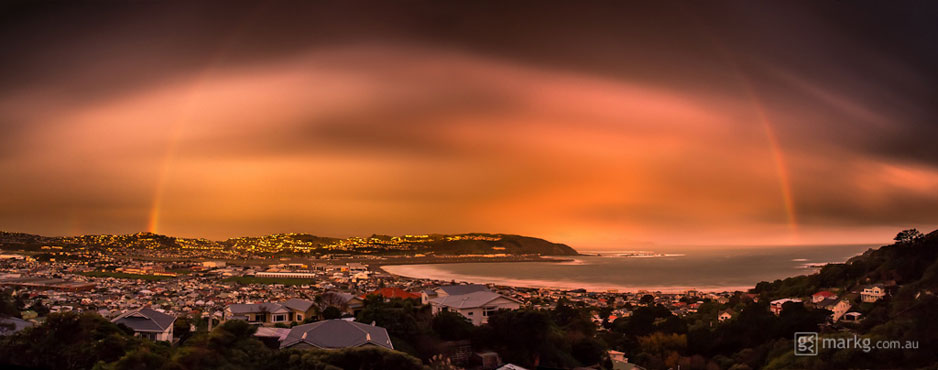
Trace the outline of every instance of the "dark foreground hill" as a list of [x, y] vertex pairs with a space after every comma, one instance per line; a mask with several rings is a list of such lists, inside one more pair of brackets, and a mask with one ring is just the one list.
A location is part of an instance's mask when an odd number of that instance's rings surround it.
[[322, 254], [344, 254], [353, 255], [368, 254], [383, 255], [406, 254], [448, 255], [469, 254], [496, 254], [519, 255], [529, 254], [548, 255], [578, 255], [574, 249], [566, 245], [531, 237], [507, 234], [485, 234], [481, 233], [448, 235], [423, 235], [352, 237], [344, 239], [296, 233], [278, 234], [256, 237], [242, 237], [219, 241], [205, 239], [181, 238], [150, 233], [141, 233], [122, 235], [87, 235], [68, 237], [50, 237], [20, 233], [0, 232], [0, 248], [10, 250], [62, 250], [103, 249], [130, 252], [137, 250], [171, 252], [225, 252], [261, 255]]

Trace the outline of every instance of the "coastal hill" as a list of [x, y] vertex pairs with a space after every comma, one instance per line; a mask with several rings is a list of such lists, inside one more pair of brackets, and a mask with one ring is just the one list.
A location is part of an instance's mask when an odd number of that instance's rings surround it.
[[122, 235], [87, 235], [64, 237], [51, 237], [21, 233], [0, 232], [0, 248], [8, 250], [19, 250], [36, 251], [53, 249], [58, 250], [104, 249], [128, 252], [136, 250], [145, 251], [190, 254], [201, 252], [236, 253], [243, 255], [271, 256], [276, 255], [336, 254], [351, 255], [457, 255], [464, 254], [551, 255], [562, 256], [579, 254], [576, 250], [564, 244], [554, 243], [538, 238], [517, 235], [476, 233], [448, 235], [439, 234], [394, 236], [374, 235], [367, 237], [334, 238], [298, 233], [275, 234], [257, 237], [241, 237], [218, 241], [190, 238], [180, 238], [146, 232]]
[[870, 249], [844, 263], [831, 263], [824, 266], [816, 274], [792, 277], [786, 279], [759, 283], [752, 292], [765, 294], [769, 299], [809, 295], [820, 289], [835, 288], [847, 291], [856, 289], [861, 286], [878, 283], [898, 288], [896, 298], [900, 299], [925, 292], [938, 292], [938, 229], [928, 234], [916, 234], [904, 240], [899, 240], [894, 244]]
[[[924, 235], [912, 229], [904, 231], [896, 237], [896, 243], [869, 250], [843, 263], [828, 264], [815, 274], [793, 277], [772, 282], [761, 282], [751, 292], [759, 295], [763, 302], [780, 298], [795, 297], [810, 299], [811, 294], [824, 290], [836, 292], [853, 304], [849, 311], [862, 314], [860, 323], [839, 323], [832, 329], [822, 330], [822, 337], [836, 337], [851, 333], [878, 340], [890, 340], [902, 343], [918, 343], [916, 350], [881, 350], [864, 353], [853, 348], [829, 349], [818, 357], [805, 358], [796, 356], [790, 351], [777, 351], [764, 359], [764, 369], [816, 368], [934, 368], [938, 360], [938, 346], [934, 336], [938, 331], [938, 295], [938, 230]], [[733, 349], [769, 353], [773, 345], [772, 336], [763, 336], [764, 341], [752, 341]], [[886, 296], [873, 302], [860, 300], [857, 296], [863, 289], [876, 284], [886, 290]], [[791, 338], [791, 332], [780, 332], [775, 339]], [[751, 323], [739, 323], [739, 331]], [[708, 343], [714, 349], [723, 343]], [[796, 309], [789, 317], [799, 316]], [[808, 325], [809, 332], [817, 330]]]

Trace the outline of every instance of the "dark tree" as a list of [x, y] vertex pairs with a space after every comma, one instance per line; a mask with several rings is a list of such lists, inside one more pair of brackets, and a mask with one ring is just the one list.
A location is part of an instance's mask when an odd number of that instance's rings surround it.
[[337, 308], [333, 306], [328, 306], [330, 307], [325, 308], [322, 313], [323, 318], [327, 320], [336, 319], [340, 318], [342, 316], [342, 312]]
[[899, 244], [916, 242], [924, 238], [924, 235], [916, 229], [913, 228], [911, 229], [904, 230], [898, 233], [894, 239]]
[[442, 340], [461, 340], [470, 338], [475, 327], [462, 315], [454, 312], [444, 311], [433, 317], [432, 322], [432, 329]]
[[107, 363], [118, 360], [129, 351], [153, 345], [147, 341], [133, 337], [131, 332], [95, 314], [84, 314], [67, 313], [49, 315], [44, 324], [16, 334], [0, 345], [0, 363], [35, 368], [58, 369], [90, 369], [100, 361]]

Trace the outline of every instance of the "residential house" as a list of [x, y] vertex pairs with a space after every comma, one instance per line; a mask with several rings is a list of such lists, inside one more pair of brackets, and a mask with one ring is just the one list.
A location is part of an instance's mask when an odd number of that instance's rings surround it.
[[881, 285], [877, 284], [876, 285], [866, 286], [861, 292], [861, 301], [867, 303], [872, 303], [884, 298], [886, 294], [885, 288]]
[[310, 348], [329, 349], [339, 349], [352, 347], [375, 346], [394, 349], [386, 328], [345, 320], [337, 319], [335, 320], [326, 320], [293, 327], [281, 342], [280, 349], [291, 348], [306, 349]]
[[328, 306], [332, 306], [337, 308], [344, 313], [355, 316], [363, 309], [364, 305], [363, 306], [364, 301], [362, 298], [349, 293], [336, 291], [330, 291], [322, 294], [322, 301]]
[[351, 263], [347, 263], [345, 268], [344, 269], [351, 273], [365, 272], [369, 271], [367, 266], [361, 263], [353, 262], [349, 262]]
[[299, 299], [290, 299], [281, 303], [286, 308], [292, 312], [292, 321], [301, 322], [315, 313], [314, 302], [306, 300]]
[[490, 291], [486, 286], [477, 284], [469, 284], [465, 285], [447, 285], [425, 290], [421, 294], [421, 304], [429, 304], [430, 299], [452, 295], [460, 295], [480, 291]]
[[798, 303], [802, 302], [801, 299], [793, 298], [785, 298], [776, 300], [770, 302], [770, 306], [769, 308], [772, 313], [778, 316], [781, 312], [785, 303], [792, 302]]
[[513, 364], [509, 363], [497, 368], [496, 370], [527, 370], [529, 369]]
[[382, 296], [385, 300], [389, 300], [394, 298], [409, 299], [421, 299], [422, 295], [414, 293], [409, 292], [403, 289], [397, 288], [382, 288], [374, 291], [366, 295], [377, 295]]
[[631, 370], [642, 369], [642, 368], [634, 364], [628, 362], [628, 359], [623, 352], [609, 350], [608, 352], [609, 358], [612, 363], [612, 370]]
[[858, 312], [849, 312], [845, 314], [844, 313], [842, 320], [844, 322], [849, 322], [856, 323], [861, 321], [861, 318], [862, 314]]
[[19, 318], [13, 317], [0, 317], [0, 336], [4, 336], [11, 335], [27, 328], [33, 326], [33, 324], [25, 320]]
[[176, 316], [167, 314], [148, 308], [142, 308], [137, 310], [124, 313], [113, 319], [112, 322], [116, 324], [122, 324], [130, 328], [135, 332], [135, 336], [139, 336], [147, 339], [159, 341], [172, 341], [173, 337], [173, 328]]
[[429, 300], [434, 315], [440, 312], [450, 311], [457, 312], [467, 318], [472, 324], [477, 326], [487, 323], [489, 316], [499, 310], [504, 309], [512, 310], [520, 308], [521, 302], [513, 298], [503, 296], [497, 293], [489, 291], [476, 291], [466, 294], [439, 296]]
[[719, 312], [718, 317], [719, 322], [723, 322], [732, 318], [736, 315], [735, 311], [731, 309], [727, 309]]
[[816, 304], [816, 307], [820, 309], [824, 309], [828, 310], [832, 312], [831, 317], [830, 315], [831, 322], [838, 322], [841, 318], [852, 306], [849, 300], [846, 297], [841, 299], [833, 298], [828, 298]]
[[254, 337], [258, 339], [271, 349], [280, 349], [280, 344], [287, 336], [290, 330], [289, 328], [265, 327], [258, 327], [254, 335]]
[[812, 295], [812, 303], [819, 303], [824, 300], [830, 298], [835, 299], [838, 297], [836, 294], [826, 290], [822, 291], [820, 291]]
[[292, 299], [279, 303], [272, 302], [245, 304], [232, 304], [227, 306], [224, 313], [224, 320], [238, 319], [246, 321], [250, 323], [266, 325], [273, 325], [279, 323], [301, 322], [314, 313], [314, 306], [313, 302], [299, 299]]

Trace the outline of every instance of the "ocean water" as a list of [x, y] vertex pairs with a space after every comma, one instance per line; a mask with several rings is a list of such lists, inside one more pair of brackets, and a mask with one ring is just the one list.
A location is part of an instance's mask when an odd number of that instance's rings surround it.
[[632, 292], [644, 289], [669, 293], [695, 289], [703, 291], [728, 291], [749, 289], [759, 282], [812, 273], [817, 270], [817, 265], [832, 262], [842, 262], [875, 246], [871, 245], [838, 245], [830, 246], [761, 247], [756, 248], [715, 250], [671, 249], [653, 257], [621, 256], [628, 251], [597, 251], [601, 256], [576, 256], [572, 262], [522, 262], [391, 265], [382, 267], [386, 272], [407, 277], [459, 282], [490, 283], [513, 286], [570, 289], [584, 288], [590, 291], [607, 291]]

